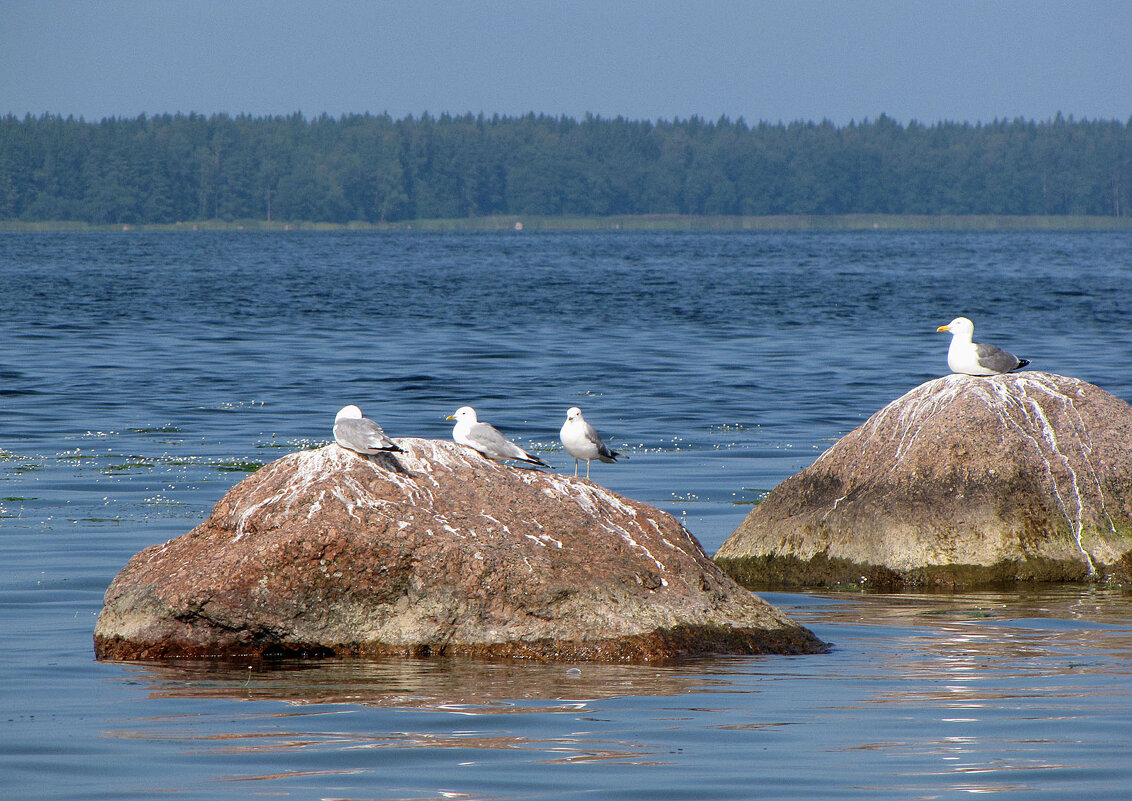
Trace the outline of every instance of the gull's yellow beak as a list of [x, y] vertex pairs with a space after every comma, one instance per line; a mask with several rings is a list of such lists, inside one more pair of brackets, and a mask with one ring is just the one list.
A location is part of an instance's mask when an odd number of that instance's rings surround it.
[[950, 331], [949, 325], [942, 325], [937, 328], [937, 332], [943, 332]]
[[445, 418], [447, 420], [452, 420], [456, 419], [455, 416], [456, 415], [450, 415]]

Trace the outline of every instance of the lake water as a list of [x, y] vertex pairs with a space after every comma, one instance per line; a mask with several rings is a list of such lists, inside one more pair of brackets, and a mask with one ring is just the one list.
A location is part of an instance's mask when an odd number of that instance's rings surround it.
[[1132, 786], [1132, 595], [1120, 588], [1021, 588], [1018, 592], [952, 595], [766, 594], [835, 647], [821, 656], [700, 659], [670, 666], [534, 665], [449, 661], [119, 664], [94, 661], [90, 636], [107, 583], [136, 551], [190, 530], [247, 471], [297, 449], [328, 441], [336, 409], [353, 401], [395, 436], [449, 437], [446, 416], [465, 403], [563, 472], [574, 467], [556, 440], [567, 407], [577, 404], [628, 462], [593, 465], [595, 481], [675, 514], [713, 553], [760, 497], [885, 403], [946, 370], [947, 336], [934, 330], [961, 313], [975, 320], [977, 335], [1033, 360], [1033, 368], [1079, 377], [1132, 401], [1132, 235], [1125, 233], [837, 233], [509, 234], [326, 233], [10, 234], [0, 241], [0, 797], [39, 799], [199, 798], [476, 799], [619, 798], [930, 799], [992, 793], [1048, 798], [1127, 798]]

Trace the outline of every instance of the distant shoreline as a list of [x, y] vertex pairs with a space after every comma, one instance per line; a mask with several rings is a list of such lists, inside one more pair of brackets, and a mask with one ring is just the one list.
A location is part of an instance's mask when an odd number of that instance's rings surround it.
[[382, 224], [355, 222], [345, 224], [293, 221], [239, 220], [233, 221], [211, 220], [166, 224], [112, 224], [98, 225], [69, 221], [0, 221], [0, 233], [54, 232], [173, 232], [214, 231], [411, 231], [434, 232], [509, 231], [745, 231], [978, 230], [994, 231], [1005, 230], [1132, 230], [1132, 217], [1068, 215], [1062, 216], [962, 215], [895, 215], [851, 214], [845, 215], [701, 216], [679, 215], [632, 215], [601, 217], [514, 215], [467, 218], [413, 220]]

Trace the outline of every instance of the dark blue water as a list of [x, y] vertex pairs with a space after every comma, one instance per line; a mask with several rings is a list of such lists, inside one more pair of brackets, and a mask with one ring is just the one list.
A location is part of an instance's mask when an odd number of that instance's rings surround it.
[[394, 436], [449, 437], [446, 416], [465, 403], [561, 470], [573, 469], [556, 438], [567, 407], [578, 404], [628, 462], [593, 466], [596, 481], [676, 514], [714, 552], [760, 496], [885, 403], [946, 369], [947, 336], [934, 330], [960, 313], [975, 319], [976, 338], [1001, 344], [1044, 370], [1079, 377], [1132, 400], [1132, 235], [1116, 233], [926, 233], [512, 234], [250, 234], [3, 235], [0, 243], [0, 786], [4, 798], [250, 797], [335, 798], [944, 798], [980, 791], [1123, 799], [1132, 780], [1125, 747], [1132, 734], [1132, 598], [1121, 589], [1082, 588], [958, 596], [771, 595], [836, 649], [826, 655], [702, 660], [666, 667], [494, 665], [449, 662], [301, 663], [269, 668], [182, 662], [153, 665], [99, 664], [92, 659], [91, 632], [107, 583], [135, 551], [190, 530], [246, 471], [296, 449], [327, 441], [336, 409], [356, 402]]

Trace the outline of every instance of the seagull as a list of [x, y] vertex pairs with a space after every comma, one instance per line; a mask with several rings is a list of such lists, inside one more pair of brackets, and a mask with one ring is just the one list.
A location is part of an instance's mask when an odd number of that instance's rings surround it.
[[1021, 359], [993, 345], [972, 343], [973, 325], [971, 320], [965, 317], [957, 317], [948, 324], [938, 327], [937, 332], [951, 332], [952, 338], [948, 353], [948, 365], [952, 372], [978, 376], [986, 376], [1007, 373], [1024, 367], [1031, 362], [1027, 359]]
[[364, 417], [360, 408], [355, 405], [349, 405], [342, 408], [336, 415], [333, 431], [336, 442], [343, 447], [361, 454], [374, 454], [382, 452], [404, 452], [401, 448], [386, 436], [382, 428], [374, 421]]
[[566, 414], [566, 420], [560, 431], [560, 438], [565, 449], [575, 460], [575, 476], [578, 476], [579, 460], [585, 460], [587, 464], [587, 479], [589, 478], [591, 461], [595, 459], [607, 463], [613, 463], [621, 454], [611, 450], [604, 444], [600, 435], [583, 417], [579, 407], [571, 407]]
[[529, 454], [517, 445], [505, 438], [499, 430], [489, 424], [479, 421], [475, 409], [469, 406], [464, 406], [445, 419], [457, 421], [453, 430], [453, 439], [458, 443], [469, 446], [487, 458], [499, 461], [508, 460], [515, 460], [546, 467], [551, 466], [538, 458]]

